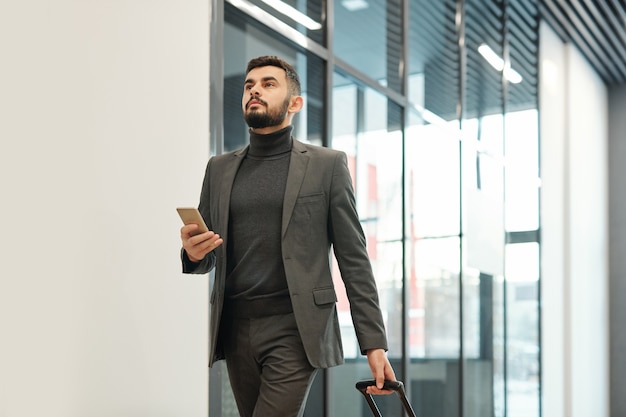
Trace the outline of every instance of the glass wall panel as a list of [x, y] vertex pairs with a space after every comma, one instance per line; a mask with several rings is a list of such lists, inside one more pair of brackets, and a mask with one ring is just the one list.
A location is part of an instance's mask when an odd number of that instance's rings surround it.
[[[358, 210], [367, 240], [368, 251], [376, 278], [389, 341], [389, 357], [399, 378], [401, 378], [402, 330], [403, 265], [402, 236], [402, 134], [398, 124], [401, 119], [401, 109], [392, 103], [387, 98], [371, 89], [360, 86], [340, 74], [334, 74], [332, 106], [333, 110], [332, 147], [346, 153], [354, 183]], [[361, 355], [352, 324], [348, 301], [344, 291], [338, 291], [338, 306], [345, 356], [348, 364], [330, 371], [330, 392], [339, 393], [331, 398], [331, 415], [346, 417], [362, 416], [365, 409], [369, 414], [369, 408], [353, 387], [356, 380], [373, 378], [366, 359]], [[395, 397], [379, 397], [377, 402], [383, 414], [400, 416], [400, 404]], [[334, 273], [337, 288], [343, 290], [338, 269]]]
[[[457, 120], [457, 107], [460, 92], [459, 71], [459, 56], [457, 30], [455, 22], [457, 2], [453, 0], [410, 0], [409, 4], [408, 65], [408, 89], [407, 96], [411, 104], [425, 119], [425, 123], [435, 123], [439, 122]], [[459, 127], [457, 122], [455, 128]]]
[[409, 1], [408, 98], [410, 104], [405, 143], [405, 222], [407, 290], [408, 294], [408, 322], [407, 340], [409, 359], [407, 380], [412, 403], [418, 415], [459, 416], [461, 339], [460, 266], [461, 253], [460, 226], [460, 134], [457, 107], [459, 99], [459, 57], [455, 23], [456, 1]]
[[[454, 417], [492, 416], [535, 417], [540, 416], [539, 274], [538, 147], [537, 74], [537, 0], [522, 1], [476, 0], [226, 0], [224, 7], [223, 113], [224, 152], [247, 145], [249, 133], [241, 114], [242, 85], [247, 60], [260, 55], [278, 55], [292, 63], [300, 74], [306, 106], [294, 119], [295, 135], [301, 141], [332, 146], [347, 154], [361, 220], [377, 282], [389, 340], [389, 357], [418, 415]], [[346, 365], [318, 373], [311, 390], [304, 417], [360, 417], [372, 414], [361, 395], [353, 388], [356, 380], [372, 378], [369, 366], [359, 350], [340, 273], [333, 263]], [[210, 416], [237, 416], [225, 371], [219, 363], [210, 372]], [[375, 398], [384, 416], [397, 417], [404, 415], [395, 395]], [[328, 28], [334, 39], [326, 44], [326, 16], [334, 18]], [[324, 57], [332, 57], [336, 67], [330, 67]], [[402, 33], [406, 18], [408, 33]], [[332, 90], [325, 87], [332, 78]]]
[[539, 358], [539, 285], [539, 244], [534, 242], [507, 245], [506, 251], [507, 263], [506, 269], [507, 285], [507, 399], [508, 417], [536, 417], [540, 415], [539, 379], [540, 375]]
[[[409, 284], [412, 294], [409, 315], [410, 320], [421, 324], [410, 327], [410, 348], [413, 358], [417, 359], [444, 360], [457, 360], [459, 356], [460, 344], [458, 333], [460, 323], [459, 298], [459, 266], [460, 248], [458, 236], [446, 238], [434, 238], [417, 240], [414, 244], [414, 267], [410, 274]], [[420, 378], [418, 374], [412, 377]]]
[[502, 62], [504, 58], [504, 3], [496, 0], [469, 0], [464, 2], [465, 53], [467, 65], [464, 104], [462, 111], [462, 181], [463, 283], [462, 287], [463, 359], [463, 411], [465, 416], [504, 416], [505, 408], [504, 386], [505, 382], [504, 353], [504, 287], [503, 283], [504, 265], [504, 99], [502, 66], [497, 65], [497, 58]]
[[435, 124], [427, 123], [422, 116], [423, 112], [418, 115], [413, 108], [409, 116], [410, 122], [406, 129], [405, 164], [407, 214], [407, 239], [430, 237], [457, 236], [460, 232], [460, 185], [459, 132], [457, 119], [447, 122], [442, 119]]
[[402, 90], [401, 60], [402, 56], [402, 0], [338, 0], [334, 2], [334, 54], [370, 78], [398, 92]]
[[457, 416], [459, 412], [459, 361], [461, 342], [459, 333], [460, 325], [460, 289], [459, 285], [460, 269], [460, 241], [458, 236], [450, 237], [416, 239], [409, 243], [408, 248], [410, 263], [408, 283], [410, 298], [408, 309], [408, 338], [410, 359], [407, 380], [410, 384], [411, 401], [417, 415], [448, 416]]
[[506, 160], [505, 183], [506, 188], [505, 211], [505, 225], [510, 237], [505, 253], [506, 271], [507, 338], [506, 342], [507, 362], [507, 379], [506, 392], [508, 417], [537, 417], [541, 415], [540, 407], [541, 387], [540, 373], [539, 306], [539, 212], [539, 135], [537, 99], [538, 37], [538, 0], [531, 0], [522, 2], [509, 2], [507, 33], [511, 71], [518, 75], [518, 82], [507, 84], [505, 124], [505, 150]]

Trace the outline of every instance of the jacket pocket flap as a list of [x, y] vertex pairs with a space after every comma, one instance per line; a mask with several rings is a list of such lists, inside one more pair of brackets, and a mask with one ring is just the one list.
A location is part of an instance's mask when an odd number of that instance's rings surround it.
[[337, 297], [335, 291], [333, 287], [328, 287], [326, 288], [317, 289], [313, 291], [314, 300], [316, 305], [320, 305], [331, 304], [337, 302]]

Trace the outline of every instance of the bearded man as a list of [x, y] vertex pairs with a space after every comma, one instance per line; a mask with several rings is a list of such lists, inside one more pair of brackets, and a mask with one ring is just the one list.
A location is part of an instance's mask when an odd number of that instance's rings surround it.
[[317, 370], [342, 364], [344, 360], [336, 306], [337, 298], [331, 274], [330, 249], [334, 251], [350, 303], [351, 312], [361, 353], [367, 357], [376, 385], [368, 388], [371, 394], [387, 394], [392, 391], [382, 390], [384, 380], [395, 380], [395, 375], [387, 357], [387, 340], [374, 277], [366, 248], [366, 240], [359, 220], [346, 156], [343, 152], [303, 143], [292, 137], [292, 119], [302, 108], [301, 86], [297, 73], [291, 65], [278, 57], [266, 56], [250, 60], [247, 67], [242, 100], [244, 118], [249, 127], [250, 144], [243, 149], [211, 158], [207, 165], [198, 208], [210, 230], [194, 236], [197, 225], [187, 225], [181, 228], [183, 273], [205, 274], [215, 268], [215, 281], [211, 295], [210, 364], [225, 358], [234, 397], [242, 417], [302, 417], [311, 384]]

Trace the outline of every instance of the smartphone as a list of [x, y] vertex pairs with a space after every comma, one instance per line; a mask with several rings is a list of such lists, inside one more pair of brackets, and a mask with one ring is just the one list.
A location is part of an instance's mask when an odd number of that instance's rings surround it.
[[185, 225], [190, 224], [196, 224], [200, 227], [191, 233], [192, 236], [203, 233], [209, 231], [200, 213], [197, 208], [191, 207], [180, 207], [176, 209], [180, 217]]

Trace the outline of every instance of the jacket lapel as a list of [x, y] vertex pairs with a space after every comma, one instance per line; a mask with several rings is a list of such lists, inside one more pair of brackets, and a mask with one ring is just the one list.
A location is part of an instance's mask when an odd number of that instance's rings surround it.
[[282, 226], [282, 236], [284, 236], [296, 203], [302, 183], [304, 179], [309, 158], [306, 147], [294, 138], [293, 141], [291, 156], [283, 205]]
[[221, 213], [219, 223], [220, 231], [221, 236], [227, 236], [229, 216], [230, 198], [235, 177], [240, 166], [248, 150], [248, 146], [232, 154], [234, 159], [234, 160], [224, 165], [220, 181], [219, 204], [218, 213]]

